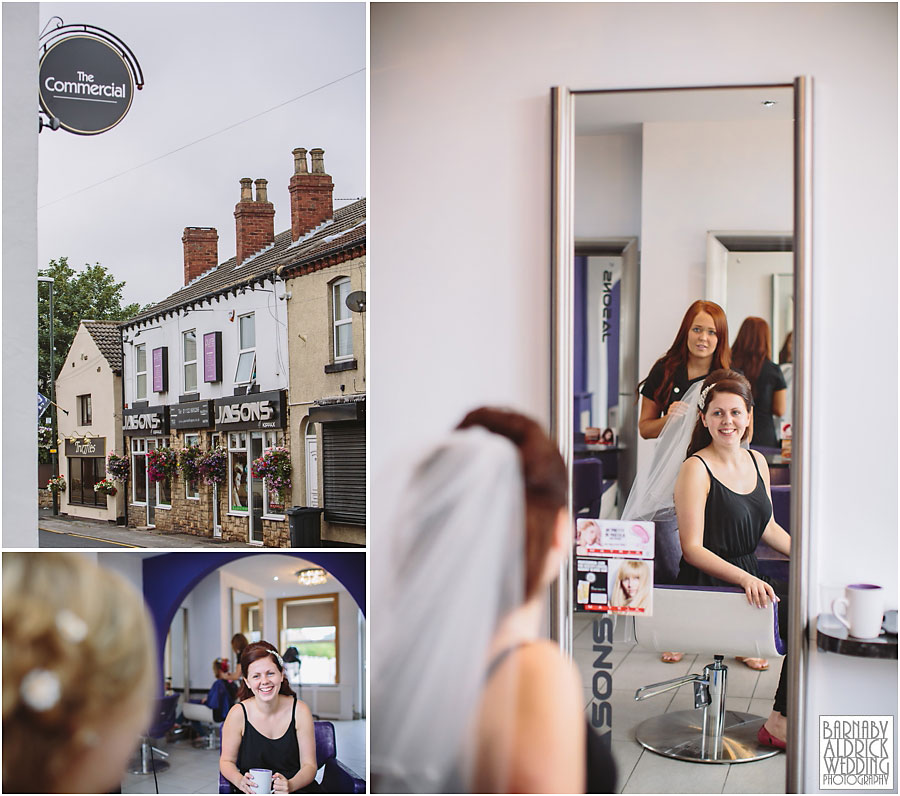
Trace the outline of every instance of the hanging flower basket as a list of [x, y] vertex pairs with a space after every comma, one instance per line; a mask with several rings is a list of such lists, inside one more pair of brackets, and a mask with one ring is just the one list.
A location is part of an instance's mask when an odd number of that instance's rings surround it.
[[113, 452], [110, 452], [107, 458], [107, 474], [117, 481], [124, 482], [128, 480], [130, 472], [130, 461], [127, 455], [120, 456]]
[[62, 475], [50, 478], [47, 484], [47, 488], [54, 494], [57, 494], [61, 492], [65, 492], [67, 487], [66, 480]]
[[200, 477], [204, 483], [211, 485], [216, 484], [221, 485], [226, 483], [227, 473], [227, 460], [228, 456], [225, 448], [218, 446], [209, 450], [198, 458], [198, 470]]
[[281, 505], [280, 497], [288, 495], [291, 489], [291, 470], [290, 451], [284, 447], [275, 447], [268, 450], [260, 457], [251, 462], [251, 473], [253, 477], [265, 479], [266, 485], [270, 494], [270, 502], [274, 505]]
[[113, 480], [109, 478], [105, 478], [94, 485], [93, 490], [98, 493], [109, 496], [115, 496], [118, 490]]
[[147, 461], [147, 469], [149, 480], [154, 483], [170, 480], [174, 477], [177, 467], [177, 459], [176, 452], [170, 448], [166, 447], [160, 447], [148, 452], [146, 457]]
[[180, 452], [178, 458], [178, 466], [186, 483], [191, 484], [196, 482], [200, 477], [200, 462], [204, 454], [198, 444], [184, 447]]

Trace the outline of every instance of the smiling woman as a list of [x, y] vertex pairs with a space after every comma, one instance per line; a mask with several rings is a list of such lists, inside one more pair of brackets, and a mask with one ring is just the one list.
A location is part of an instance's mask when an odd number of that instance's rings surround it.
[[284, 673], [284, 660], [269, 642], [261, 641], [247, 646], [241, 654], [241, 671], [245, 673], [238, 696], [239, 703], [230, 710], [223, 727], [220, 772], [231, 783], [233, 792], [254, 793], [261, 784], [260, 776], [271, 776], [271, 789], [273, 793], [322, 792], [314, 779], [317, 769], [313, 718], [308, 706], [296, 698]]

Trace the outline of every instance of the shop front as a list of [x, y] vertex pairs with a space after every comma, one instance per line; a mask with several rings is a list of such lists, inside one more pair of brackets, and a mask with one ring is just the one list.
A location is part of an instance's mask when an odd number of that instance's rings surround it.
[[170, 529], [171, 521], [166, 514], [172, 509], [172, 478], [158, 478], [153, 467], [148, 465], [148, 457], [157, 449], [170, 447], [168, 407], [164, 406], [145, 406], [123, 410], [123, 431], [128, 441], [128, 448], [131, 454], [131, 480], [127, 514], [129, 526]]
[[[177, 529], [189, 533], [216, 538], [222, 538], [222, 524], [221, 519], [224, 509], [223, 490], [217, 483], [205, 484], [197, 473], [192, 479], [179, 470], [173, 501], [173, 520]], [[222, 444], [221, 435], [214, 430], [214, 412], [212, 399], [180, 403], [169, 407], [169, 418], [174, 448], [181, 454], [186, 449], [195, 449], [202, 455]]]
[[91, 437], [77, 438], [73, 437], [65, 439], [64, 453], [66, 465], [65, 470], [68, 486], [66, 494], [66, 513], [72, 516], [116, 521], [116, 498], [94, 489], [95, 485], [106, 477], [105, 457], [106, 453], [106, 437]]
[[290, 535], [284, 512], [286, 503], [290, 500], [289, 490], [270, 490], [264, 478], [255, 476], [252, 463], [273, 448], [289, 448], [285, 390], [275, 390], [219, 399], [214, 402], [215, 432], [220, 435], [227, 452], [227, 482], [223, 487], [226, 510], [222, 519], [223, 538], [260, 545], [282, 547], [289, 546]]

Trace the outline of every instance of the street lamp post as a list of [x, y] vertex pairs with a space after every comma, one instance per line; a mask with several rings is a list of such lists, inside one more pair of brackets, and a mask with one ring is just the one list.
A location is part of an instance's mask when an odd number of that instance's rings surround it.
[[[49, 287], [49, 341], [50, 379], [51, 443], [50, 452], [54, 478], [58, 475], [57, 428], [57, 419], [55, 395], [54, 343], [53, 308], [53, 296], [54, 278], [39, 276], [37, 281], [48, 283]], [[54, 517], [59, 514], [58, 492], [52, 489], [53, 513]]]

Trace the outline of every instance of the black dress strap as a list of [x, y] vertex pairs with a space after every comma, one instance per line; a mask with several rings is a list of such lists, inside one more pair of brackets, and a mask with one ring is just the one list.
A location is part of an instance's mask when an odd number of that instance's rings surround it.
[[759, 478], [762, 478], [759, 468], [757, 460], [752, 450], [748, 449], [748, 452], [753, 462]]
[[247, 712], [245, 706], [242, 702], [238, 702], [244, 714], [245, 723], [249, 723], [249, 720]]
[[489, 664], [486, 670], [485, 677], [485, 682], [490, 679], [493, 674], [503, 661], [513, 652], [524, 646], [528, 642], [520, 642], [505, 648], [494, 657]]
[[297, 700], [297, 696], [295, 694], [294, 696], [294, 700], [292, 708], [292, 717], [291, 722], [294, 727], [295, 725], [295, 716]]

